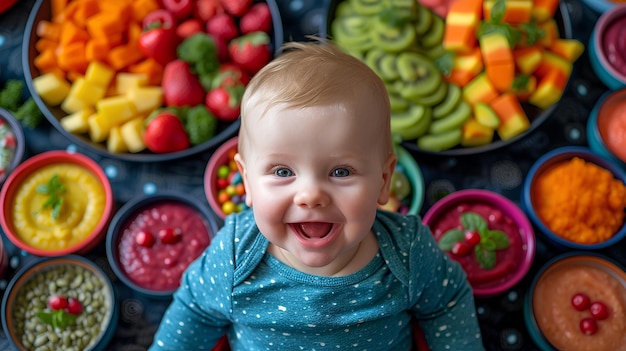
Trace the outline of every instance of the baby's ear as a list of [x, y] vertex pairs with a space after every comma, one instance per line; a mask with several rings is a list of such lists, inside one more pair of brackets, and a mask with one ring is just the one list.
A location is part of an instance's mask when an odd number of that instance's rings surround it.
[[387, 203], [389, 199], [389, 195], [391, 183], [391, 179], [394, 171], [397, 160], [396, 154], [391, 153], [388, 157], [383, 166], [382, 173], [383, 180], [383, 184], [380, 191], [378, 199], [378, 204], [383, 205]]
[[244, 189], [246, 189], [246, 193], [245, 200], [246, 204], [248, 207], [252, 207], [252, 197], [248, 190], [249, 189], [246, 170], [245, 165], [245, 161], [244, 163], [243, 159], [239, 153], [235, 153], [234, 160], [240, 173], [244, 185]]

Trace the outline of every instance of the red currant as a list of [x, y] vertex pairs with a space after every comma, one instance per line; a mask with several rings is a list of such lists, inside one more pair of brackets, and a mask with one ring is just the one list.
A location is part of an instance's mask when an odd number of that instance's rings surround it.
[[70, 314], [77, 315], [81, 314], [82, 312], [83, 307], [79, 300], [71, 297], [68, 300], [68, 304], [66, 308], [65, 307], [66, 312]]
[[594, 318], [597, 320], [603, 320], [609, 317], [609, 308], [603, 303], [599, 301], [596, 301], [591, 304], [589, 308], [592, 316]]
[[52, 295], [48, 300], [48, 304], [50, 308], [54, 310], [58, 310], [66, 308], [68, 305], [68, 299], [62, 296], [56, 295]]
[[475, 231], [471, 231], [467, 230], [469, 231], [465, 231], [464, 236], [466, 242], [472, 246], [475, 246], [479, 244], [481, 240], [481, 237], [479, 233]]
[[451, 253], [460, 256], [464, 256], [470, 253], [472, 246], [465, 242], [459, 241], [454, 244], [451, 250]]
[[165, 244], [174, 244], [178, 242], [182, 239], [182, 231], [179, 229], [166, 228], [168, 229], [163, 229], [159, 231], [159, 237], [161, 241]]
[[136, 234], [135, 239], [136, 243], [141, 246], [150, 248], [154, 245], [155, 241], [153, 234], [147, 231], [142, 230]]
[[572, 297], [571, 301], [572, 305], [575, 309], [579, 311], [583, 311], [587, 309], [590, 305], [591, 303], [590, 298], [586, 295], [582, 293], [577, 293], [572, 296]]
[[581, 320], [580, 325], [580, 330], [586, 335], [592, 335], [596, 333], [598, 329], [598, 326], [596, 320], [592, 318], [588, 317]]

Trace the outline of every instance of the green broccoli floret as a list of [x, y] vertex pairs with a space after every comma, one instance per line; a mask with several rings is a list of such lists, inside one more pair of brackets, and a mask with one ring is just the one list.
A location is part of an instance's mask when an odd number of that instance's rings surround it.
[[192, 145], [197, 145], [207, 141], [213, 137], [215, 133], [217, 125], [217, 120], [209, 110], [203, 105], [198, 105], [188, 110], [185, 125], [185, 129]]
[[218, 71], [219, 63], [217, 52], [217, 47], [212, 37], [205, 33], [197, 33], [185, 39], [177, 48], [177, 54], [180, 59], [189, 63], [191, 72], [205, 78], [210, 77]]
[[23, 81], [14, 79], [7, 80], [4, 88], [0, 92], [0, 107], [10, 111], [16, 111], [20, 105], [22, 99], [22, 95], [24, 83]]
[[15, 118], [24, 126], [28, 128], [34, 129], [40, 124], [43, 119], [43, 115], [32, 97], [29, 97], [14, 113]]

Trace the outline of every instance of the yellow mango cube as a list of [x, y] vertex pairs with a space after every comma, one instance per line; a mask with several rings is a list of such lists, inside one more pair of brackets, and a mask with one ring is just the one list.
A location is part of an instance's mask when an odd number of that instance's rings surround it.
[[105, 141], [108, 138], [111, 128], [108, 124], [102, 122], [104, 119], [100, 118], [98, 113], [95, 113], [88, 118], [88, 124], [89, 128], [88, 132], [89, 136], [92, 141], [97, 143]]
[[121, 133], [121, 126], [116, 126], [111, 129], [109, 135], [107, 139], [107, 150], [112, 153], [123, 153], [129, 151], [124, 141], [123, 137]]
[[138, 86], [140, 87], [133, 87], [128, 91], [126, 95], [132, 102], [134, 106], [137, 113], [145, 113], [150, 112], [162, 106], [163, 102], [163, 89], [159, 86], [148, 86], [144, 87]]
[[129, 120], [136, 115], [135, 107], [126, 95], [119, 95], [105, 98], [98, 101], [96, 105], [96, 109], [98, 113], [98, 118], [102, 120], [101, 124], [108, 126], [109, 129], [115, 125], [119, 125]]
[[146, 86], [148, 83], [148, 79], [147, 75], [143, 74], [123, 72], [119, 72], [116, 76], [116, 90], [118, 94], [125, 94], [131, 89], [135, 87]]
[[89, 128], [88, 121], [89, 117], [96, 111], [90, 108], [86, 108], [84, 109], [66, 116], [60, 119], [60, 123], [64, 129], [71, 133], [75, 133], [79, 134], [88, 132]]
[[88, 66], [86, 70], [85, 76], [85, 80], [105, 88], [109, 86], [112, 80], [115, 75], [115, 70], [104, 64], [100, 62], [96, 61], [92, 61]]
[[70, 84], [53, 73], [47, 73], [33, 79], [33, 85], [36, 91], [45, 103], [54, 106], [60, 105], [69, 93], [70, 89]]
[[143, 117], [136, 117], [121, 125], [120, 129], [122, 137], [127, 147], [129, 152], [134, 153], [139, 152], [145, 149], [146, 147], [143, 137], [143, 135], [145, 128], [144, 122], [145, 118]]
[[72, 83], [69, 95], [74, 96], [88, 106], [95, 106], [98, 101], [104, 97], [107, 89], [106, 86], [100, 85], [85, 78], [81, 77]]
[[93, 107], [93, 105], [86, 104], [83, 100], [79, 99], [76, 95], [72, 94], [68, 94], [61, 104], [61, 109], [65, 112], [69, 114], [75, 113], [87, 108]]

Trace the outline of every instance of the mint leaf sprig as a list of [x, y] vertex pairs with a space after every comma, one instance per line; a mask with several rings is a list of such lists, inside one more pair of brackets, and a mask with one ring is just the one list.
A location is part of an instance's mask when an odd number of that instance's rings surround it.
[[37, 317], [45, 323], [57, 328], [63, 329], [67, 327], [76, 325], [76, 320], [77, 316], [69, 313], [61, 309], [52, 312], [40, 311], [36, 313]]
[[51, 208], [51, 215], [54, 220], [57, 219], [61, 210], [64, 200], [63, 196], [61, 194], [65, 192], [66, 188], [60, 181], [58, 174], [54, 174], [46, 184], [41, 184], [37, 187], [36, 191], [41, 194], [48, 195], [48, 199], [42, 205], [41, 209]]
[[481, 268], [486, 269], [492, 269], [496, 264], [496, 250], [505, 249], [509, 247], [510, 243], [508, 238], [504, 232], [497, 230], [490, 230], [485, 219], [478, 214], [473, 212], [466, 212], [461, 215], [461, 221], [462, 229], [451, 229], [445, 232], [439, 241], [439, 247], [444, 251], [451, 251], [456, 244], [466, 241], [466, 233], [471, 232], [478, 233], [481, 241], [474, 246], [474, 256]]

